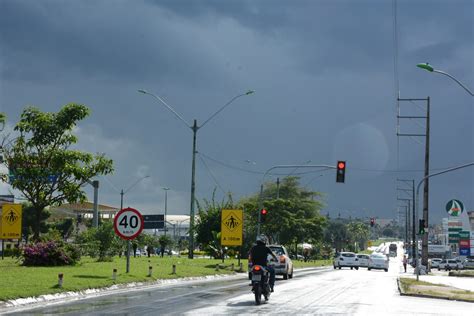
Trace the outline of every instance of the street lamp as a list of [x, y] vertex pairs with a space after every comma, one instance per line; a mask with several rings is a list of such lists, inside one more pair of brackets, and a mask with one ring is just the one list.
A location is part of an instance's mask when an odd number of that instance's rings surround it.
[[446, 72], [435, 69], [428, 63], [420, 63], [416, 66], [420, 68], [428, 71], [431, 72], [439, 73], [449, 77], [450, 78], [460, 85], [463, 88], [472, 96], [474, 96], [473, 92], [470, 91], [467, 87], [454, 77]]
[[[151, 177], [149, 176], [148, 175], [141, 178], [140, 178], [136, 181], [124, 191], [124, 189], [122, 189], [120, 193], [121, 197], [120, 208], [122, 211], [123, 207], [123, 198], [124, 194], [131, 190], [134, 187], [140, 182], [145, 179]], [[130, 267], [130, 257], [131, 243], [129, 238], [127, 241], [127, 246], [126, 265], [126, 273], [129, 273]]]
[[167, 193], [169, 189], [170, 191], [170, 188], [166, 187], [161, 188], [165, 191], [165, 208], [164, 225], [164, 233], [165, 237], [167, 233], [166, 220], [167, 222]]
[[190, 215], [189, 239], [189, 250], [188, 257], [193, 260], [194, 240], [194, 211], [195, 189], [195, 157], [197, 152], [196, 149], [196, 135], [198, 130], [203, 127], [213, 118], [223, 110], [237, 99], [243, 96], [249, 95], [254, 93], [254, 91], [250, 90], [245, 93], [237, 95], [231, 99], [213, 114], [200, 126], [197, 125], [197, 121], [195, 118], [192, 126], [179, 114], [169, 105], [160, 97], [144, 90], [139, 88], [138, 92], [151, 96], [157, 100], [162, 104], [170, 111], [181, 121], [189, 128], [192, 130], [193, 134], [192, 164], [191, 187]]

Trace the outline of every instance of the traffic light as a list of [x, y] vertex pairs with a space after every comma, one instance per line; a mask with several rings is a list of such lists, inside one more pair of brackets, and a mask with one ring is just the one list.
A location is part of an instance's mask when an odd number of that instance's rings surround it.
[[268, 213], [269, 212], [265, 209], [261, 209], [260, 212], [260, 221], [261, 223], [265, 222], [266, 217]]
[[337, 163], [337, 167], [336, 182], [339, 183], [344, 183], [345, 179], [346, 162], [344, 161], [338, 161]]
[[370, 218], [370, 226], [373, 227], [374, 227], [375, 223], [375, 218]]
[[423, 219], [419, 219], [419, 235], [421, 235], [425, 234], [425, 220]]

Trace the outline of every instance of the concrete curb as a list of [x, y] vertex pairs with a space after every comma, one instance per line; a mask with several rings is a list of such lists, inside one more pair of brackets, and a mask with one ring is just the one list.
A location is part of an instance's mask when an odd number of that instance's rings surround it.
[[473, 301], [461, 299], [455, 299], [448, 297], [444, 297], [436, 296], [425, 294], [419, 294], [407, 293], [403, 291], [400, 285], [400, 278], [397, 278], [397, 285], [401, 296], [405, 296], [418, 297], [424, 298], [439, 299], [453, 301], [457, 301], [470, 303], [474, 303]]

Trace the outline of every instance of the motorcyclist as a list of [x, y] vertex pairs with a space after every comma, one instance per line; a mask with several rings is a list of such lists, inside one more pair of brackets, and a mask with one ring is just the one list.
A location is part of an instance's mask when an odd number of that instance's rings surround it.
[[277, 261], [278, 261], [277, 257], [273, 251], [268, 247], [266, 246], [267, 242], [267, 239], [265, 235], [259, 235], [256, 240], [256, 245], [253, 246], [250, 251], [250, 259], [253, 265], [260, 265], [264, 267], [269, 271], [270, 275], [269, 285], [272, 293], [273, 291], [275, 280], [275, 271], [273, 267], [267, 264], [268, 255], [270, 255]]

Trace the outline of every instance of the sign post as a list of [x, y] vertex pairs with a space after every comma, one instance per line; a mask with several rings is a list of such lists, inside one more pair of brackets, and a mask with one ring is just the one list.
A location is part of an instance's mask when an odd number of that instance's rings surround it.
[[136, 238], [142, 231], [144, 227], [144, 221], [143, 217], [139, 211], [135, 209], [131, 208], [126, 208], [119, 211], [114, 218], [114, 229], [116, 234], [121, 238], [127, 241], [127, 252], [126, 257], [127, 261], [126, 266], [126, 273], [129, 273], [130, 269], [130, 241]]

